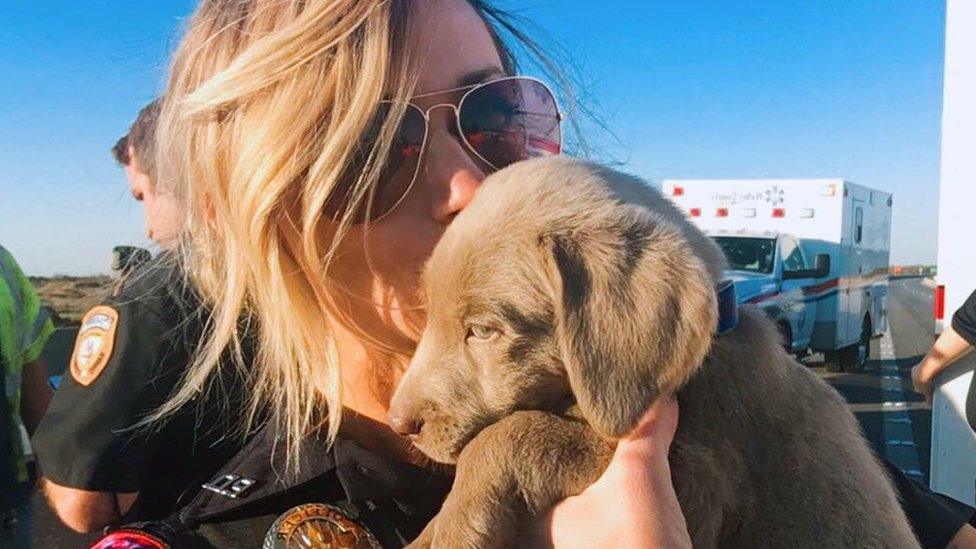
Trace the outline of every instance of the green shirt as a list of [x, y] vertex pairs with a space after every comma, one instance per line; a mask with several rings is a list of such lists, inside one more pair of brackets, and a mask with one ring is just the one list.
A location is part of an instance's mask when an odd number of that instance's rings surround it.
[[31, 452], [20, 412], [21, 378], [24, 365], [38, 359], [54, 327], [46, 311], [41, 306], [40, 301], [32, 285], [8, 251], [0, 245], [0, 356], [6, 379], [6, 400], [11, 418], [10, 440], [12, 441], [18, 481], [26, 481], [28, 477], [27, 468], [27, 457]]

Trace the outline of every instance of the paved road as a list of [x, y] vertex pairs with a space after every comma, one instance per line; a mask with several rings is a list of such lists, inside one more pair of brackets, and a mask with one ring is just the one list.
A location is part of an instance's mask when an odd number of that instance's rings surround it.
[[[928, 482], [931, 410], [920, 397], [912, 392], [909, 372], [931, 345], [933, 330], [931, 290], [922, 285], [920, 279], [902, 279], [893, 281], [890, 287], [889, 316], [893, 357], [886, 361], [882, 360], [880, 340], [875, 340], [868, 368], [862, 373], [827, 373], [820, 355], [813, 355], [803, 361], [842, 393], [851, 405], [869, 441], [879, 454], [890, 456], [895, 463], [904, 468], [918, 468], [923, 482]], [[35, 546], [40, 547], [86, 547], [93, 537], [75, 535], [62, 526], [47, 510], [41, 498], [36, 497]], [[882, 376], [883, 371], [891, 372], [897, 377], [887, 381], [898, 390], [884, 390]], [[886, 423], [885, 419], [904, 419], [906, 416], [909, 422]], [[896, 447], [886, 443], [886, 433], [888, 439], [899, 442]], [[885, 403], [907, 403], [903, 406], [884, 406]], [[902, 445], [906, 441], [911, 441], [915, 445]]]
[[904, 470], [910, 469], [920, 472], [916, 477], [927, 484], [930, 458], [931, 409], [924, 403], [924, 399], [912, 391], [909, 371], [924, 355], [933, 342], [932, 291], [921, 283], [921, 278], [895, 279], [890, 283], [889, 306], [890, 340], [893, 347], [886, 357], [881, 356], [882, 339], [873, 342], [871, 359], [864, 373], [828, 373], [824, 367], [821, 354], [803, 360], [840, 392], [850, 404], [871, 444], [880, 455], [885, 455]]

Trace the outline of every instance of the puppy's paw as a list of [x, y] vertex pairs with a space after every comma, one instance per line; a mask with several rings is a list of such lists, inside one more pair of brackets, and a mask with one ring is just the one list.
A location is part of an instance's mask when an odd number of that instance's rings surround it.
[[[460, 506], [449, 498], [438, 514], [409, 547], [414, 548], [452, 549], [486, 549], [512, 547], [512, 529], [507, 527], [509, 520], [491, 520], [492, 513], [475, 505]], [[505, 513], [499, 515], [504, 517]]]
[[493, 539], [491, 535], [465, 524], [458, 523], [446, 524], [441, 523], [440, 527], [435, 528], [433, 538], [432, 549], [501, 549], [507, 546], [497, 538]]

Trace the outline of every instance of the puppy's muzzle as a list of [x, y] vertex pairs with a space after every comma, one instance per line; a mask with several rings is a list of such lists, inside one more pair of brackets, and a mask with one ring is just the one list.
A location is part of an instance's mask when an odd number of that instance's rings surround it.
[[413, 405], [413, 399], [409, 398], [402, 394], [402, 391], [397, 391], [391, 403], [387, 418], [390, 426], [397, 434], [413, 437], [419, 435], [425, 422], [418, 406]]
[[407, 414], [403, 414], [391, 407], [388, 417], [390, 427], [398, 434], [406, 436], [415, 436], [419, 434], [423, 426], [423, 420], [418, 417], [414, 417]]

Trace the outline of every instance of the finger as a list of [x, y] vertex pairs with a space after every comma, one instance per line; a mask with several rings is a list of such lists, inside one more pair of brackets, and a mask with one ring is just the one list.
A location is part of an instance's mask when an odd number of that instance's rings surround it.
[[677, 400], [673, 395], [664, 395], [659, 397], [643, 415], [634, 431], [624, 438], [631, 439], [638, 439], [660, 435], [672, 428], [672, 424], [676, 425], [679, 411]]

